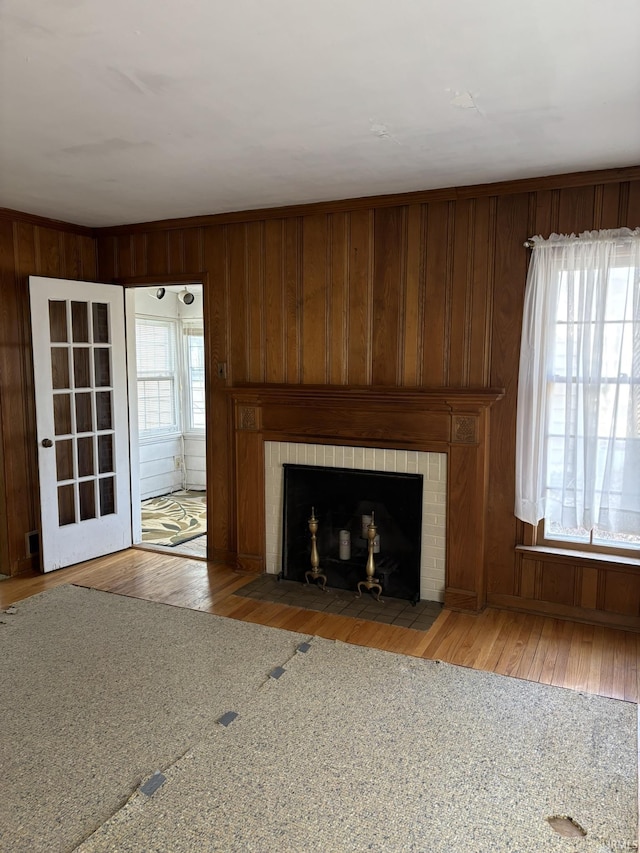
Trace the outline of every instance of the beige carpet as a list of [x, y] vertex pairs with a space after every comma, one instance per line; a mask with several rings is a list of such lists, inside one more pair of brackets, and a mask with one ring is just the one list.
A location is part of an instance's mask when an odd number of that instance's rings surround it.
[[[15, 851], [140, 851], [424, 851], [430, 853], [537, 853], [633, 849], [637, 816], [636, 705], [432, 662], [343, 644], [99, 592], [65, 587], [30, 598], [2, 619], [0, 777], [0, 849]], [[569, 814], [588, 834], [579, 841], [558, 836], [546, 818]], [[157, 770], [165, 781], [152, 795], [136, 791]], [[215, 721], [227, 710], [239, 715], [226, 727]], [[310, 640], [306, 651], [295, 651], [305, 639]]]
[[159, 545], [171, 547], [187, 542], [206, 533], [206, 492], [180, 491], [171, 494], [142, 501], [141, 509], [142, 525], [142, 541], [147, 544]]

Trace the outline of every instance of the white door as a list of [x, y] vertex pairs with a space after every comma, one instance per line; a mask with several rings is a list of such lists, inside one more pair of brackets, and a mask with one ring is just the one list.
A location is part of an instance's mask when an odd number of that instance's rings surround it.
[[42, 567], [45, 572], [126, 548], [131, 545], [131, 519], [126, 361], [123, 287], [38, 277], [29, 277], [30, 291], [41, 511], [41, 545]]

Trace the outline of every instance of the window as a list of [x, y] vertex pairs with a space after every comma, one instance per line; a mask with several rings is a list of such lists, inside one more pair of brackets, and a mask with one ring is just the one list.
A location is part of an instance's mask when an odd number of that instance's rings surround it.
[[148, 436], [157, 434], [175, 432], [179, 430], [178, 409], [176, 404], [177, 382], [176, 336], [176, 325], [173, 321], [156, 318], [136, 317], [136, 346], [137, 368], [138, 410], [138, 422], [141, 435]]
[[205, 396], [204, 339], [202, 322], [183, 320], [183, 327], [185, 350], [186, 384], [185, 392], [186, 398], [186, 426], [189, 431], [204, 431], [206, 423]]
[[531, 524], [541, 523], [545, 543], [600, 550], [615, 548], [637, 552], [640, 548], [640, 230], [619, 229], [568, 237], [535, 238], [526, 294], [518, 395], [516, 515]]

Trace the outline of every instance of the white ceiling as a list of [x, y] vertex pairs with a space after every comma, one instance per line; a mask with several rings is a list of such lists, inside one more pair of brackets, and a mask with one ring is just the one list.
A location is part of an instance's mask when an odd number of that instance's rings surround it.
[[640, 160], [640, 2], [619, 0], [608, 6], [600, 0], [540, 0], [529, 5], [513, 0], [113, 0], [0, 0], [0, 206], [95, 226], [475, 183], [634, 164]]

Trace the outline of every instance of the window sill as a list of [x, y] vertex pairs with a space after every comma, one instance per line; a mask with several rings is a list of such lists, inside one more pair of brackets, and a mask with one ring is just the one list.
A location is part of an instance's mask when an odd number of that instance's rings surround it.
[[560, 562], [599, 563], [616, 564], [628, 567], [637, 567], [640, 571], [640, 558], [636, 558], [619, 555], [608, 554], [603, 552], [590, 552], [545, 546], [534, 546], [516, 545], [516, 552], [521, 552], [533, 556], [537, 554], [553, 561]]

